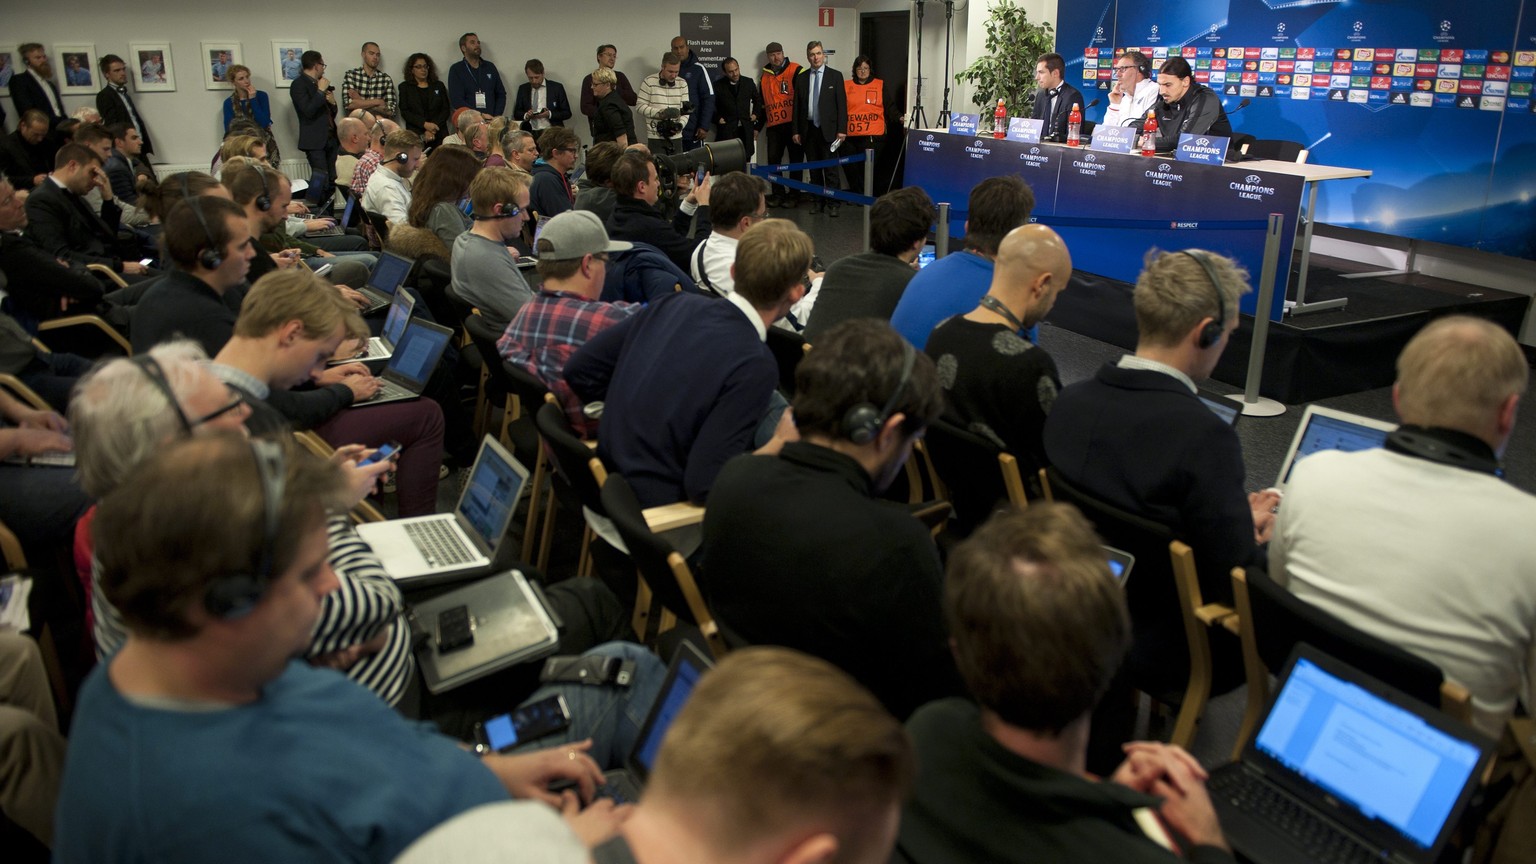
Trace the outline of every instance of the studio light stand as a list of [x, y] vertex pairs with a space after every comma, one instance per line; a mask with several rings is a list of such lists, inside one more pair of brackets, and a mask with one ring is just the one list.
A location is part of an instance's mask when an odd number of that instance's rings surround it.
[[922, 85], [923, 81], [922, 64], [923, 34], [923, 23], [925, 0], [914, 0], [916, 9], [917, 21], [917, 50], [915, 98], [908, 122], [908, 128], [926, 128], [927, 124], [925, 112], [922, 102]]
[[938, 119], [938, 123], [941, 128], [947, 129], [951, 122], [950, 97], [952, 81], [950, 72], [953, 44], [953, 26], [954, 0], [944, 0], [946, 13], [944, 82], [944, 91], [942, 104]]

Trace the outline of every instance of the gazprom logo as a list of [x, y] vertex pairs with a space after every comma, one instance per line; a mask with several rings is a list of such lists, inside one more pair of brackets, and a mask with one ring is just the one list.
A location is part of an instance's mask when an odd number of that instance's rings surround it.
[[1260, 175], [1250, 174], [1245, 179], [1245, 183], [1250, 184], [1258, 184], [1262, 182], [1262, 178]]
[[1204, 147], [1210, 145], [1210, 139], [1202, 137], [1195, 140], [1196, 145]]

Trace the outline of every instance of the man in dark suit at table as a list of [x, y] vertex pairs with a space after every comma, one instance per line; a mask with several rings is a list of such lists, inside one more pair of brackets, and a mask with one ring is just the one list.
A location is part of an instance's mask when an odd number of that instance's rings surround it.
[[[124, 260], [124, 254], [137, 251], [119, 243], [117, 235], [121, 215], [99, 155], [85, 145], [69, 144], [58, 151], [55, 170], [35, 188], [25, 204], [29, 224], [26, 233], [53, 256], [78, 264], [103, 264], [131, 279], [154, 273], [136, 260]], [[99, 217], [82, 198], [93, 188], [100, 189], [103, 201]]]
[[561, 82], [546, 80], [544, 64], [538, 59], [530, 59], [525, 65], [525, 71], [528, 81], [517, 88], [512, 117], [521, 122], [520, 128], [533, 134], [537, 143], [544, 130], [554, 126], [564, 126], [564, 121], [572, 116], [571, 105]]
[[328, 201], [332, 192], [336, 170], [335, 165], [339, 147], [335, 124], [336, 106], [334, 89], [324, 74], [326, 65], [320, 52], [309, 50], [301, 55], [302, 74], [290, 84], [290, 95], [299, 119], [298, 147], [305, 153], [311, 172], [306, 198], [312, 210]]
[[43, 46], [38, 43], [27, 43], [19, 46], [17, 52], [24, 61], [25, 68], [12, 76], [9, 85], [9, 92], [19, 117], [32, 108], [41, 111], [47, 116], [50, 132], [69, 115], [63, 104], [57, 81]]
[[152, 142], [145, 123], [127, 87], [128, 73], [126, 63], [117, 55], [109, 54], [102, 57], [98, 65], [106, 85], [97, 93], [95, 103], [102, 118], [102, 125], [109, 126], [119, 123], [126, 123], [136, 129], [141, 143], [140, 152], [146, 161], [153, 152]]
[[[826, 65], [825, 53], [821, 41], [810, 41], [807, 47], [808, 66], [797, 75], [795, 87], [794, 143], [804, 146], [807, 161], [822, 161], [833, 157], [832, 147], [847, 138], [847, 98], [842, 74]], [[810, 183], [822, 186], [838, 186], [836, 170], [813, 169]], [[838, 212], [838, 202], [819, 200], [813, 211], [824, 210], [834, 218]]]
[[1065, 63], [1063, 56], [1056, 53], [1046, 53], [1037, 60], [1035, 76], [1039, 89], [1035, 98], [1031, 118], [1045, 121], [1041, 133], [1044, 140], [1061, 142], [1066, 140], [1068, 121], [1072, 105], [1076, 104], [1081, 109], [1083, 97], [1080, 91], [1064, 81]]

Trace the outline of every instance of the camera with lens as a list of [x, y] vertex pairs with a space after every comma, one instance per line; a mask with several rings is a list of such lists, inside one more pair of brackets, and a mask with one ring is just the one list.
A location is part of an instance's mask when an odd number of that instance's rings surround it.
[[655, 123], [657, 138], [668, 139], [678, 135], [682, 132], [685, 122], [682, 118], [692, 113], [693, 107], [690, 103], [684, 102], [679, 107], [665, 109]]
[[677, 154], [652, 154], [660, 186], [660, 195], [663, 200], [670, 202], [678, 195], [676, 179], [689, 174], [696, 174], [700, 169], [713, 176], [746, 170], [747, 159], [744, 144], [739, 138], [723, 141], [709, 142], [691, 151]]

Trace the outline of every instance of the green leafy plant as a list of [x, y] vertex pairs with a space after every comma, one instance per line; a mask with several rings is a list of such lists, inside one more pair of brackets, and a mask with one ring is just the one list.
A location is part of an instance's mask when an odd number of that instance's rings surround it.
[[1049, 23], [1032, 23], [1025, 11], [1012, 0], [997, 0], [986, 22], [985, 54], [957, 75], [957, 79], [970, 82], [973, 86], [973, 103], [983, 108], [994, 107], [998, 98], [1004, 99], [1010, 115], [1027, 115], [1035, 90], [1034, 73], [1038, 56], [1054, 50], [1054, 31]]

